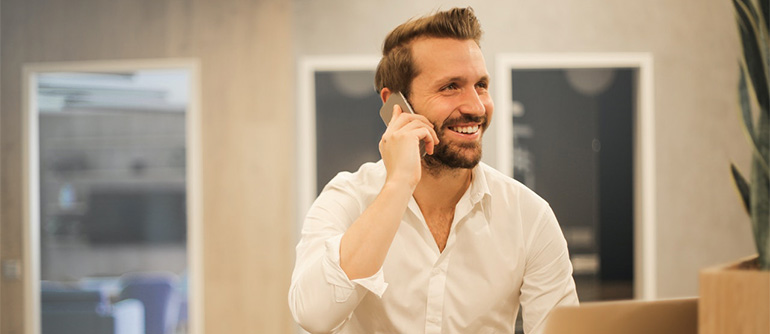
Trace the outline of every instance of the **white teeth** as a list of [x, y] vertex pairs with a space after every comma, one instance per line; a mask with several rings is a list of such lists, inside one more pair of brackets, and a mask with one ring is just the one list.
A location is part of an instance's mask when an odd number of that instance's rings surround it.
[[454, 127], [450, 128], [454, 131], [461, 133], [467, 134], [471, 134], [475, 133], [479, 130], [479, 126], [477, 125], [473, 126], [457, 127]]

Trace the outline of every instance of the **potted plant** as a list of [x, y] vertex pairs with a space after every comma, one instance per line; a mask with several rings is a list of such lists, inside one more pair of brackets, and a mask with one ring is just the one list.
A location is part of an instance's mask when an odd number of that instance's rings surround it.
[[752, 0], [733, 0], [743, 52], [741, 60], [738, 92], [744, 131], [752, 148], [751, 171], [749, 180], [731, 163], [731, 171], [734, 181], [750, 219], [758, 255], [730, 264], [707, 269], [700, 272], [699, 333], [770, 333], [770, 158], [770, 26], [769, 18], [770, 4], [767, 0], [759, 0], [759, 5]]

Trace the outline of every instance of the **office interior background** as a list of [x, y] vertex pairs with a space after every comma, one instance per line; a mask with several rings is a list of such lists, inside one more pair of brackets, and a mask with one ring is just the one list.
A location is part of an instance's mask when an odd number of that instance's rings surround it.
[[[312, 176], [320, 184], [328, 171], [350, 166], [325, 166], [340, 160], [328, 158], [347, 151], [336, 142], [322, 147], [323, 126], [349, 128], [321, 110], [334, 111], [334, 93], [365, 110], [354, 110], [349, 116], [377, 115], [366, 65], [378, 57], [383, 38], [392, 28], [412, 17], [455, 6], [473, 6], [485, 32], [481, 45], [493, 80], [493, 95], [505, 80], [513, 80], [510, 110], [496, 96], [496, 117], [484, 141], [484, 161], [493, 166], [510, 166], [520, 180], [541, 191], [552, 203], [571, 245], [583, 278], [582, 299], [597, 300], [617, 298], [665, 298], [697, 295], [698, 270], [754, 253], [749, 223], [729, 174], [731, 160], [747, 172], [750, 152], [741, 129], [736, 93], [740, 47], [731, 3], [727, 0], [694, 1], [566, 0], [546, 2], [512, 1], [403, 1], [281, 0], [40, 1], [4, 0], [0, 2], [0, 255], [0, 333], [32, 333], [40, 327], [40, 290], [95, 284], [112, 291], [139, 271], [169, 278], [186, 314], [177, 317], [171, 333], [295, 333], [286, 300], [304, 202], [319, 187], [303, 175], [310, 161], [319, 171]], [[574, 134], [589, 137], [581, 159], [540, 149], [536, 140], [548, 139], [549, 124], [569, 130], [574, 122], [587, 119], [569, 113], [534, 119], [538, 97], [516, 86], [516, 79], [548, 88], [540, 100], [557, 100], [569, 93], [553, 93], [559, 85], [584, 93], [571, 105], [607, 106], [602, 93], [619, 89], [627, 98], [620, 108], [627, 111], [621, 139], [593, 140], [615, 126], [600, 125], [604, 114], [597, 110], [588, 124], [597, 134]], [[580, 69], [544, 70], [497, 70], [506, 58], [535, 54], [568, 59], [601, 59], [609, 55], [646, 55], [651, 72], [648, 132], [639, 131], [641, 69], [611, 64], [587, 77], [608, 82], [599, 90], [580, 91]], [[595, 180], [575, 187], [601, 190], [601, 179], [622, 164], [629, 172], [630, 208], [618, 210], [624, 218], [601, 218], [602, 200], [585, 200], [593, 193], [565, 196], [558, 183], [549, 187], [547, 175], [571, 175], [586, 169]], [[631, 262], [641, 257], [647, 262], [602, 264], [601, 247], [621, 237], [632, 243], [642, 230], [646, 234], [644, 254], [629, 246]], [[632, 155], [621, 162], [603, 162], [593, 153], [610, 151], [613, 143], [624, 141]], [[149, 213], [131, 219], [164, 224], [147, 233], [125, 217], [104, 217], [121, 210]], [[135, 83], [169, 67], [182, 72], [166, 73], [173, 86]], [[84, 79], [106, 84], [92, 100], [83, 99]], [[614, 231], [601, 243], [601, 227], [614, 225], [615, 219], [624, 220], [632, 230]], [[131, 92], [132, 106], [114, 107], [116, 89]], [[497, 139], [502, 130], [495, 123], [508, 122], [513, 130], [509, 143]], [[508, 143], [512, 148], [511, 162], [497, 153]], [[539, 172], [524, 167], [533, 162], [555, 170]], [[378, 159], [363, 147], [355, 159]], [[639, 189], [651, 184], [649, 192], [642, 207]], [[618, 267], [628, 267], [613, 277], [599, 277]], [[318, 125], [309, 136], [307, 129], [309, 115]], [[579, 203], [577, 208], [562, 208], [553, 202]], [[359, 135], [377, 135], [380, 123]], [[640, 143], [653, 143], [645, 155], [640, 151]], [[114, 229], [93, 222], [112, 220]], [[313, 88], [304, 79], [312, 69]], [[310, 145], [318, 159], [307, 160]], [[178, 85], [191, 94], [178, 97]], [[85, 134], [86, 139], [72, 139], [73, 133]], [[604, 285], [595, 283], [625, 281], [630, 283]], [[147, 202], [169, 205], [155, 209]], [[72, 115], [88, 116], [76, 123]], [[363, 142], [351, 143], [351, 153]], [[650, 209], [637, 219], [641, 207]]]

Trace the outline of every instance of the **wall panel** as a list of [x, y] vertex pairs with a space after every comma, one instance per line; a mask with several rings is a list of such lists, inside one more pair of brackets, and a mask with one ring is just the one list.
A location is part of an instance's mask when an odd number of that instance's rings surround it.
[[[138, 0], [101, 1], [97, 0], [55, 1], [4, 0], [0, 5], [0, 61], [1, 81], [0, 140], [2, 157], [0, 164], [0, 256], [3, 260], [23, 258], [22, 221], [22, 151], [21, 68], [24, 63], [41, 62], [175, 58], [198, 58], [201, 65], [201, 97], [203, 198], [204, 308], [206, 333], [285, 333], [293, 331], [286, 299], [292, 260], [290, 238], [292, 222], [290, 168], [293, 164], [293, 94], [292, 5], [290, 0]], [[3, 280], [0, 286], [0, 333], [23, 334], [22, 281]]]

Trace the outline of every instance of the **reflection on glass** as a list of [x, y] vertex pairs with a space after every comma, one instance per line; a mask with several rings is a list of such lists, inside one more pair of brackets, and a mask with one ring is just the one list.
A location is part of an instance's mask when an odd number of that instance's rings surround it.
[[113, 333], [185, 333], [187, 328], [186, 181], [186, 111], [188, 103], [188, 72], [181, 70], [154, 70], [123, 73], [49, 73], [37, 75], [40, 178], [40, 228], [42, 333]]
[[514, 178], [536, 191], [548, 201], [556, 214], [568, 243], [580, 301], [633, 298], [633, 129], [635, 70], [628, 68], [588, 68], [583, 69], [517, 69], [511, 71], [513, 108]]
[[377, 162], [380, 158], [378, 143], [386, 127], [379, 115], [379, 109], [383, 105], [379, 95], [374, 88], [374, 70], [346, 70], [344, 71], [320, 71], [315, 73], [316, 122], [317, 194], [340, 171], [355, 172], [364, 162]]

